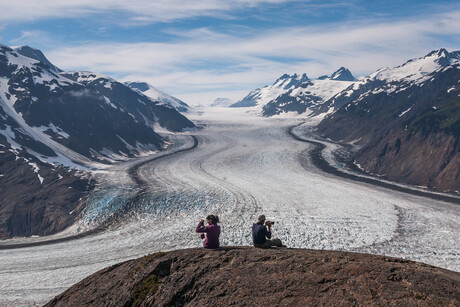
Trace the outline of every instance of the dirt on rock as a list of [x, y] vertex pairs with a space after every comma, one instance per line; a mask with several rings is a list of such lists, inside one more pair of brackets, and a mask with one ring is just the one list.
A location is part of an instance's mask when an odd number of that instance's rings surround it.
[[259, 249], [248, 247], [224, 247], [216, 250], [196, 249], [179, 250], [166, 253], [157, 253], [109, 267], [94, 274], [75, 285], [49, 302], [46, 306], [249, 306], [370, 306], [460, 306], [460, 273], [454, 272], [420, 263], [389, 257], [345, 252], [279, 248], [280, 249]]

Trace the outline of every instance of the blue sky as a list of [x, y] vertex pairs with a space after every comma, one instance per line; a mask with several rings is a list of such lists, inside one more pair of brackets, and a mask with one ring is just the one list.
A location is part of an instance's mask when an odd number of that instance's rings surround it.
[[66, 70], [89, 70], [103, 73], [120, 80], [143, 80], [191, 104], [206, 103], [218, 97], [227, 97], [237, 100], [253, 89], [271, 83], [283, 73], [306, 73], [310, 77], [331, 74], [341, 66], [346, 66], [357, 76], [369, 74], [381, 67], [398, 65], [413, 57], [420, 57], [432, 50], [443, 47], [452, 50], [460, 50], [460, 4], [456, 1], [311, 1], [267, 0], [207, 0], [195, 1], [159, 0], [155, 1], [89, 0], [62, 1], [50, 0], [33, 1], [20, 0], [10, 1], [0, 0], [0, 43], [11, 46], [28, 45], [41, 49], [54, 64]]

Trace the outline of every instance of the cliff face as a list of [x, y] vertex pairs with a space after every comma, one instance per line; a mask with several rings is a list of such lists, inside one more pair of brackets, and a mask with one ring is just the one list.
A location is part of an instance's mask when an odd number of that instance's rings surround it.
[[1, 145], [2, 139], [0, 135], [0, 239], [37, 235], [49, 235], [63, 230], [68, 226], [72, 225], [79, 212], [79, 199], [85, 196], [93, 187], [93, 182], [89, 176], [84, 177], [63, 167], [52, 167], [48, 164], [44, 163], [23, 151], [16, 150], [17, 154], [11, 151], [12, 149]]
[[45, 306], [180, 306], [184, 305], [199, 306], [221, 306], [236, 305], [259, 306], [263, 305], [284, 306], [301, 306], [312, 305], [335, 306], [396, 305], [424, 306], [429, 305], [447, 305], [454, 306], [460, 304], [460, 274], [455, 272], [405, 260], [381, 256], [340, 252], [293, 249], [258, 249], [247, 247], [230, 247], [217, 250], [193, 249], [154, 254], [141, 258], [125, 262], [102, 270], [83, 280], [52, 300]]
[[395, 129], [383, 137], [377, 142], [365, 147], [357, 153], [356, 162], [367, 171], [375, 174], [379, 174], [388, 179], [397, 181], [408, 182], [417, 185], [425, 186], [442, 191], [460, 192], [460, 145], [459, 138], [452, 134], [448, 134], [443, 132], [434, 132], [426, 133], [420, 132], [414, 133], [407, 129]]

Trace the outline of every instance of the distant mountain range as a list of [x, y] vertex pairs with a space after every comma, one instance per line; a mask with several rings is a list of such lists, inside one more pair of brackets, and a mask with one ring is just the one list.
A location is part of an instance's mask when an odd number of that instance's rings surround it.
[[230, 107], [259, 107], [261, 116], [270, 116], [279, 115], [285, 113], [303, 114], [304, 113], [309, 114], [322, 107], [325, 102], [333, 96], [344, 89], [353, 84], [356, 80], [348, 69], [342, 67], [331, 75], [331, 77], [323, 76], [313, 80], [309, 79], [306, 74], [298, 75], [289, 75], [285, 74], [275, 81], [273, 85], [254, 90], [245, 97]]
[[[65, 72], [50, 63], [41, 51], [27, 46], [15, 48], [0, 45], [0, 198], [2, 202], [0, 209], [0, 238], [18, 235], [48, 234], [65, 228], [74, 219], [79, 200], [91, 186], [91, 179], [77, 174], [77, 171], [90, 167], [96, 163], [109, 163], [138, 155], [145, 152], [163, 150], [164, 140], [155, 130], [159, 128], [175, 132], [195, 128], [194, 124], [167, 102], [150, 98], [141, 92], [111, 78], [92, 72]], [[171, 98], [164, 94], [162, 98]]]
[[227, 107], [233, 104], [232, 100], [228, 98], [220, 97], [214, 100], [210, 106], [213, 107]]

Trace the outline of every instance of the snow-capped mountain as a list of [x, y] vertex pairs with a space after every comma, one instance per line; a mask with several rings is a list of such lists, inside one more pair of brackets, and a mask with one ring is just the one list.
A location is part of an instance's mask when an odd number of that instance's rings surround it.
[[318, 126], [318, 131], [325, 136], [337, 140], [358, 143], [364, 147], [355, 155], [357, 163], [366, 170], [373, 173], [384, 175], [388, 178], [431, 187], [443, 190], [460, 191], [460, 170], [459, 166], [460, 153], [460, 51], [450, 52], [444, 49], [433, 51], [423, 57], [410, 60], [400, 66], [381, 69], [360, 81], [355, 83], [325, 103], [323, 112], [328, 108], [336, 110], [322, 121]]
[[156, 101], [164, 102], [164, 103], [168, 104], [173, 107], [180, 112], [186, 112], [189, 110], [189, 106], [184, 102], [177, 98], [167, 94], [157, 89], [148, 83], [142, 82], [136, 81], [138, 82], [125, 82], [125, 85], [140, 92]]
[[351, 85], [355, 79], [348, 69], [342, 67], [337, 71], [331, 77], [323, 76], [310, 81], [305, 73], [300, 77], [296, 74], [290, 76], [285, 74], [280, 78], [271, 86], [267, 86], [261, 89], [257, 89], [238, 102], [232, 105], [232, 107], [255, 106], [259, 107], [261, 115], [266, 116], [270, 116], [293, 112], [296, 114], [303, 114], [307, 115], [316, 110], [326, 101], [339, 92]]
[[[70, 73], [66, 72], [59, 73], [49, 65], [19, 54], [8, 47], [2, 46], [0, 52], [0, 93], [1, 105], [8, 118], [17, 123], [17, 127], [7, 125], [11, 131], [8, 135], [16, 135], [9, 140], [47, 157], [58, 156], [79, 160], [78, 155], [93, 159], [113, 158], [134, 155], [145, 150], [161, 149], [163, 139], [153, 130], [156, 123], [171, 131], [177, 131], [195, 126], [190, 121], [166, 104], [156, 101], [114, 80], [98, 74], [79, 72]], [[69, 157], [70, 150], [74, 152], [73, 156]], [[22, 141], [19, 135], [23, 138], [31, 141]]]
[[392, 68], [382, 68], [365, 78], [353, 84], [333, 97], [320, 108], [316, 114], [327, 112], [330, 113], [353, 101], [355, 102], [368, 96], [383, 93], [390, 95], [395, 92], [403, 91], [408, 87], [426, 82], [430, 78], [429, 75], [439, 69], [458, 62], [460, 57], [460, 51], [450, 53], [444, 49], [439, 49], [431, 52], [425, 56], [420, 58], [412, 59], [402, 65]]
[[346, 81], [356, 81], [356, 79], [348, 69], [344, 67], [341, 67], [341, 68], [332, 74], [330, 78], [331, 80]]
[[246, 96], [242, 99], [230, 106], [231, 107], [246, 107], [261, 106], [266, 104], [287, 91], [292, 87], [296, 87], [309, 79], [305, 73], [300, 76], [296, 74], [292, 75], [284, 74], [274, 82], [271, 86], [267, 86], [253, 90]]
[[42, 52], [41, 50], [25, 45], [25, 46], [14, 47], [13, 50], [22, 55], [39, 61], [48, 65], [49, 67], [58, 72], [62, 72], [62, 70], [57, 67], [50, 62]]
[[233, 103], [232, 99], [228, 98], [220, 97], [214, 100], [210, 106], [213, 107], [228, 107]]
[[79, 200], [91, 187], [91, 178], [82, 172], [101, 163], [125, 159], [145, 152], [161, 150], [165, 141], [155, 130], [159, 126], [172, 132], [195, 127], [193, 123], [167, 104], [152, 99], [115, 80], [98, 74], [82, 72], [62, 72], [49, 62], [42, 62], [44, 54], [32, 48], [18, 48], [22, 53], [33, 52], [30, 56], [25, 56], [9, 47], [0, 44], [0, 197], [3, 201], [0, 210], [0, 238], [18, 235], [36, 235], [48, 234], [61, 230], [72, 223], [78, 211]]
[[181, 114], [169, 103], [153, 99], [138, 91], [133, 89], [125, 84], [117, 81], [104, 75], [90, 72], [63, 72], [62, 75], [95, 90], [102, 95], [107, 104], [130, 115], [137, 123], [142, 123], [146, 126], [150, 127], [154, 130], [156, 124], [170, 131], [177, 132], [190, 128], [194, 128], [194, 125], [186, 117]]

